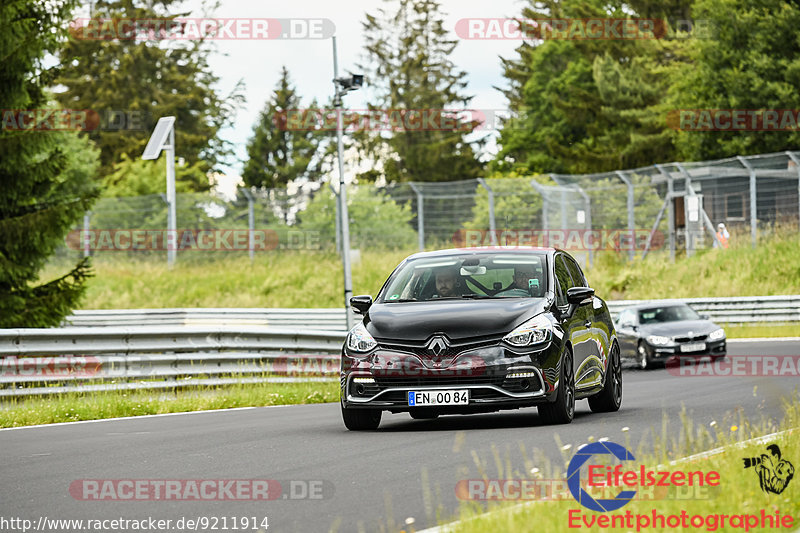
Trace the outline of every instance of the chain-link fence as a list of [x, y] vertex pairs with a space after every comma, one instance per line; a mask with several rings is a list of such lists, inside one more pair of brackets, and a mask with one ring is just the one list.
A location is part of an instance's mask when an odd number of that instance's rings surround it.
[[[651, 253], [686, 254], [713, 246], [727, 247], [732, 239], [746, 240], [755, 246], [760, 237], [784, 227], [796, 232], [800, 223], [800, 151], [699, 162], [661, 164], [642, 168], [584, 175], [549, 174], [525, 177], [467, 180], [439, 183], [404, 183], [381, 187], [361, 184], [347, 186], [352, 249], [428, 249], [465, 246], [500, 245], [555, 246], [570, 250], [584, 262], [591, 263], [596, 251], [612, 250], [631, 259]], [[244, 254], [254, 258], [257, 253], [291, 249], [340, 249], [338, 209], [335, 190], [326, 184], [310, 183], [290, 189], [238, 189], [233, 199], [211, 194], [177, 194], [177, 256], [212, 257], [221, 254]], [[82, 255], [160, 256], [170, 244], [166, 236], [167, 203], [164, 194], [138, 197], [101, 199], [68, 238], [64, 253]]]

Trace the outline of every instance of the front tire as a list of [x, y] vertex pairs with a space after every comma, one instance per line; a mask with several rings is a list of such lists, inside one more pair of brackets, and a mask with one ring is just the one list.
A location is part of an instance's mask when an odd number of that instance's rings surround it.
[[559, 386], [555, 402], [539, 405], [538, 410], [540, 416], [546, 424], [567, 424], [573, 421], [575, 405], [575, 385], [574, 372], [571, 353], [567, 347], [562, 358], [561, 373]]
[[374, 430], [378, 428], [381, 420], [382, 411], [377, 409], [349, 409], [340, 404], [343, 421], [348, 430], [355, 431]]
[[612, 347], [603, 389], [600, 393], [594, 395], [588, 398], [589, 407], [594, 412], [614, 412], [618, 411], [621, 405], [622, 397], [622, 373], [619, 346], [615, 343]]

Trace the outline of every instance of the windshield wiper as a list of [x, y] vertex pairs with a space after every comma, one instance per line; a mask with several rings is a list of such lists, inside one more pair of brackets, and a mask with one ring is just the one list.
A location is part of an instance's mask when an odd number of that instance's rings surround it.
[[460, 297], [467, 299], [491, 299], [494, 297], [486, 295], [470, 294], [464, 294]]

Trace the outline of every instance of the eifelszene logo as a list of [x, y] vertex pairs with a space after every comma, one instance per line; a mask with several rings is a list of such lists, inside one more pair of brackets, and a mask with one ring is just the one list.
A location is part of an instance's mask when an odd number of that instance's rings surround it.
[[793, 477], [794, 473], [794, 466], [787, 460], [782, 458], [780, 449], [777, 444], [771, 444], [765, 448], [771, 453], [767, 454], [763, 454], [759, 457], [743, 458], [744, 468], [753, 468], [758, 476], [761, 489], [765, 492], [770, 492], [776, 494], [781, 494], [785, 489]]
[[642, 489], [652, 487], [717, 487], [720, 482], [720, 474], [716, 471], [668, 471], [649, 468], [643, 464], [636, 465], [627, 471], [620, 463], [614, 466], [605, 466], [592, 461], [593, 457], [605, 455], [611, 456], [622, 462], [635, 461], [634, 455], [624, 447], [612, 442], [606, 441], [592, 443], [580, 448], [570, 461], [567, 471], [567, 485], [570, 492], [577, 502], [590, 510], [603, 513], [617, 510], [624, 506], [636, 496], [637, 490], [620, 490], [614, 498], [595, 498], [581, 486], [581, 466], [587, 465], [588, 472], [586, 488], [609, 488], [618, 487], [630, 489]]

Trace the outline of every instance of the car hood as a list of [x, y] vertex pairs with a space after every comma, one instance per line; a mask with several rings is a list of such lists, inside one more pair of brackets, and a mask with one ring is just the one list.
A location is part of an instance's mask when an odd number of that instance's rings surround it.
[[644, 334], [649, 335], [657, 335], [670, 337], [681, 336], [688, 336], [691, 330], [693, 336], [708, 334], [720, 327], [709, 320], [684, 320], [642, 325], [639, 330]]
[[365, 323], [371, 334], [377, 339], [398, 339], [424, 341], [435, 333], [442, 333], [452, 340], [478, 336], [506, 334], [525, 320], [543, 312], [549, 300], [542, 298], [505, 298], [488, 300], [444, 300], [440, 301], [374, 304], [370, 307]]

